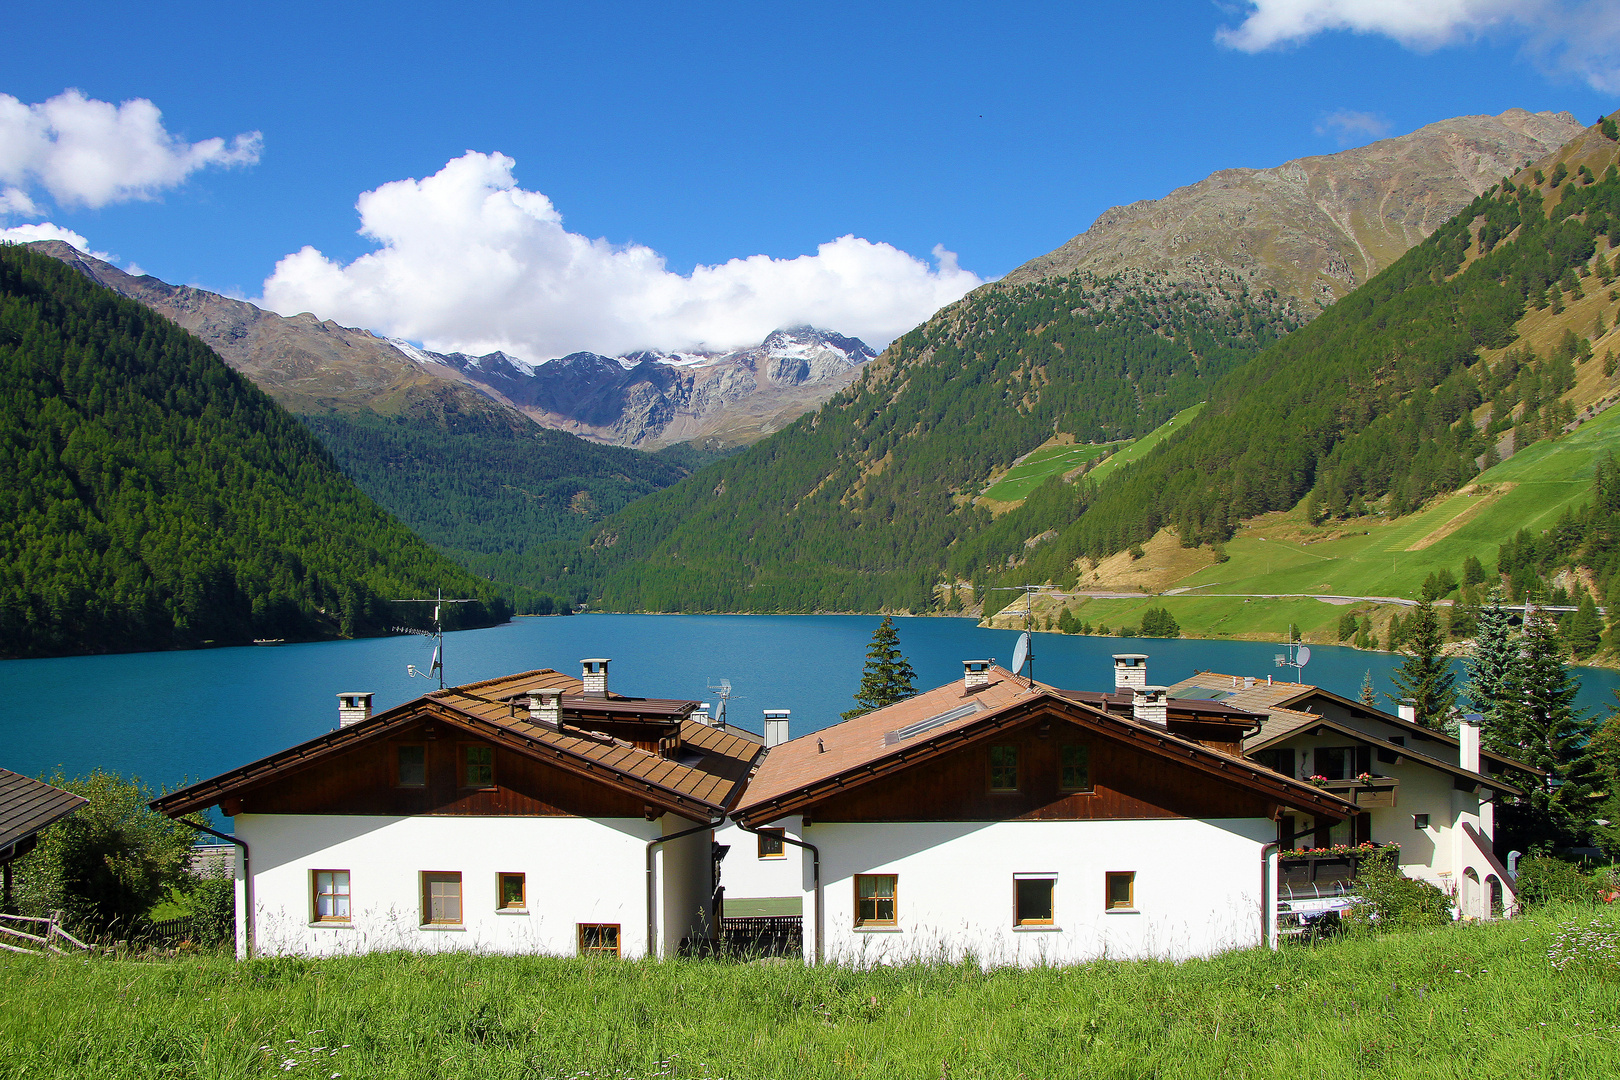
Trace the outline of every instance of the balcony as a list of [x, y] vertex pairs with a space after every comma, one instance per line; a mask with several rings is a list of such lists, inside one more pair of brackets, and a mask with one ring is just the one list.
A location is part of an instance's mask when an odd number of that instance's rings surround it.
[[1372, 776], [1365, 778], [1319, 780], [1312, 777], [1311, 782], [1329, 792], [1365, 809], [1392, 808], [1397, 805], [1399, 782], [1398, 778], [1382, 776]]

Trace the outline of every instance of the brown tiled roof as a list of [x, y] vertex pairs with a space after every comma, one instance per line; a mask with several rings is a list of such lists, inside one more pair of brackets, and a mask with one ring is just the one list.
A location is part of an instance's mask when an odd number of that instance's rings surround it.
[[[582, 729], [591, 719], [579, 718], [580, 727], [570, 726], [568, 703], [580, 689], [580, 680], [548, 669], [431, 692], [396, 708], [154, 801], [153, 807], [174, 817], [216, 804], [229, 795], [408, 724], [426, 714], [453, 723], [524, 753], [632, 792], [665, 809], [697, 818], [726, 811], [735, 801], [761, 747], [755, 741], [687, 719], [680, 719], [682, 744], [673, 760], [606, 735]], [[564, 725], [562, 730], [531, 722], [527, 706], [514, 701], [534, 689], [555, 689], [564, 692]], [[609, 701], [626, 705], [645, 700], [614, 696]]]
[[993, 730], [1008, 722], [1022, 722], [1023, 715], [1044, 702], [1070, 710], [1070, 715], [1148, 752], [1204, 768], [1245, 786], [1262, 788], [1275, 797], [1339, 817], [1357, 812], [1352, 804], [1306, 784], [1151, 725], [1109, 713], [1039, 682], [1032, 685], [997, 665], [989, 669], [989, 684], [970, 691], [959, 681], [772, 748], [764, 758], [737, 809], [738, 816], [761, 815], [760, 820], [792, 811], [784, 808], [809, 796], [811, 789], [856, 776], [862, 781], [903, 765], [928, 749], [969, 739], [982, 729]]
[[[1189, 714], [1210, 720], [1226, 719], [1258, 727], [1265, 719], [1266, 715], [1207, 699], [1171, 697], [1165, 699], [1168, 712]], [[1134, 704], [1134, 694], [1122, 691], [1108, 692], [1064, 690], [1056, 691], [1061, 695], [1087, 704], [1117, 712], [1129, 712]]]
[[89, 802], [83, 797], [0, 767], [0, 856], [4, 856], [14, 845], [33, 836], [48, 826], [72, 814]]

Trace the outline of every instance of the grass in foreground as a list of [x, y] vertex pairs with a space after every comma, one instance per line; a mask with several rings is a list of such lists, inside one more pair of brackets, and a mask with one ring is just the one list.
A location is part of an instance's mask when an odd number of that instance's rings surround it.
[[353, 959], [234, 961], [200, 958], [151, 962], [15, 959], [0, 963], [0, 1075], [8, 1077], [260, 1077], [727, 1078], [1228, 1077], [1598, 1077], [1615, 1075], [1620, 1024], [1620, 972], [1612, 958], [1554, 969], [1547, 953], [1561, 926], [1600, 919], [1614, 940], [1614, 913], [1566, 908], [1514, 921], [1358, 938], [1273, 953], [1253, 950], [1189, 964], [1101, 963], [1079, 968], [981, 971], [972, 966], [922, 965], [860, 971], [795, 964], [650, 963], [472, 956], [383, 955]]

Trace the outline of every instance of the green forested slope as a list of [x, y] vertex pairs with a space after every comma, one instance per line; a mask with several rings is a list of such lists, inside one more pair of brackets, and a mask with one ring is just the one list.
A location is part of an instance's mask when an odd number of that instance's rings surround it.
[[991, 524], [990, 512], [972, 504], [985, 477], [1063, 431], [1086, 443], [1142, 435], [1206, 396], [1213, 382], [1291, 325], [1279, 316], [1275, 297], [1251, 297], [1238, 285], [1202, 294], [1084, 276], [979, 291], [897, 342], [847, 392], [749, 450], [629, 506], [594, 530], [585, 549], [559, 549], [542, 571], [562, 587], [587, 592], [608, 608], [624, 610], [833, 610], [929, 607], [951, 546]]
[[435, 552], [358, 491], [309, 431], [196, 339], [147, 309], [83, 278], [56, 260], [15, 247], [0, 246], [0, 635], [0, 655], [17, 656], [368, 634], [417, 618], [419, 611], [395, 611], [389, 599], [429, 594], [435, 588], [485, 601], [451, 609], [458, 625], [485, 624], [508, 614], [492, 589]]

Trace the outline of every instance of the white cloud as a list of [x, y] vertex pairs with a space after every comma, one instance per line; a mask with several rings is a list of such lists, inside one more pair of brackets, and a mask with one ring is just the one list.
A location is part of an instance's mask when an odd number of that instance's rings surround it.
[[545, 195], [517, 187], [511, 157], [470, 151], [427, 179], [394, 181], [359, 196], [360, 232], [380, 248], [343, 266], [309, 246], [282, 259], [264, 284], [263, 305], [288, 315], [304, 311], [426, 344], [429, 348], [482, 353], [496, 348], [538, 361], [585, 349], [612, 355], [640, 348], [728, 347], [753, 343], [777, 327], [808, 322], [882, 345], [982, 282], [957, 266], [954, 255], [936, 246], [934, 267], [892, 246], [847, 235], [819, 246], [817, 253], [784, 260], [759, 255], [695, 269], [688, 276], [669, 271], [662, 256], [644, 245], [617, 246], [566, 231], [561, 215]]
[[1307, 40], [1323, 32], [1338, 30], [1386, 36], [1411, 49], [1427, 51], [1488, 36], [1521, 41], [1524, 51], [1547, 73], [1576, 76], [1602, 92], [1620, 92], [1620, 8], [1611, 0], [1246, 0], [1244, 20], [1237, 26], [1219, 29], [1216, 40], [1241, 51], [1254, 52]]
[[1389, 122], [1377, 114], [1344, 109], [1340, 109], [1324, 117], [1315, 125], [1314, 130], [1317, 135], [1334, 134], [1343, 146], [1364, 137], [1376, 139], [1387, 135], [1390, 129]]
[[263, 142], [258, 131], [236, 135], [229, 143], [218, 137], [189, 143], [165, 130], [160, 110], [148, 99], [133, 99], [118, 105], [85, 97], [80, 91], [71, 89], [40, 104], [26, 104], [12, 96], [0, 94], [0, 184], [7, 185], [1, 210], [21, 215], [39, 212], [24, 189], [44, 190], [59, 206], [97, 208], [116, 202], [155, 198], [161, 191], [180, 185], [195, 171], [210, 166], [229, 167], [257, 163]]
[[105, 262], [113, 262], [116, 257], [104, 252], [93, 251], [87, 238], [76, 232], [46, 222], [25, 224], [0, 229], [0, 241], [21, 244], [40, 241], [57, 240], [65, 242], [81, 251]]

